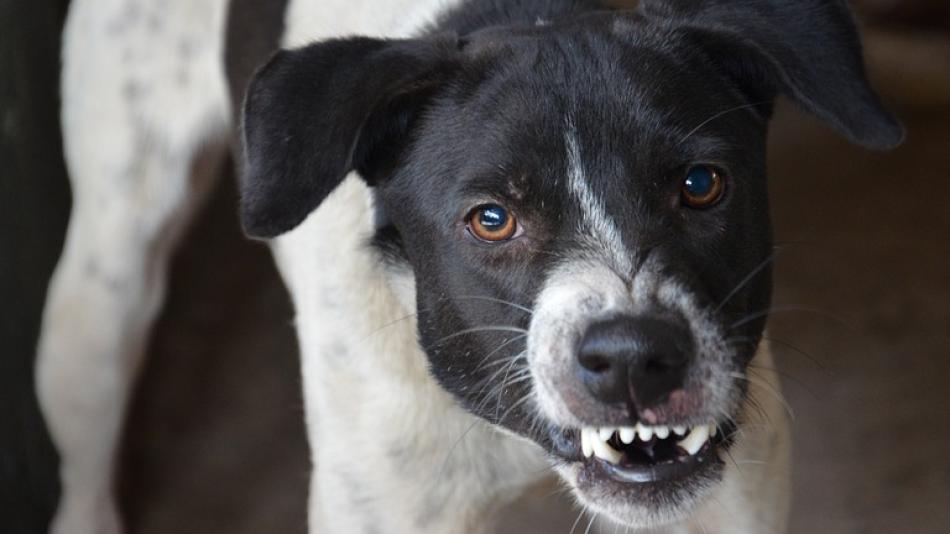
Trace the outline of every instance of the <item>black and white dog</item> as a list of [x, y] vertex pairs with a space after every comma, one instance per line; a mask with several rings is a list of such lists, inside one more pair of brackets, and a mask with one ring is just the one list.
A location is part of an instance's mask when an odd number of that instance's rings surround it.
[[[789, 435], [767, 349], [761, 341], [770, 300], [771, 242], [765, 162], [767, 126], [775, 97], [784, 94], [855, 142], [878, 150], [898, 144], [903, 133], [867, 85], [856, 28], [845, 0], [645, 0], [623, 11], [591, 0], [293, 0], [286, 4], [261, 0], [74, 0], [65, 34], [63, 124], [75, 204], [65, 252], [51, 288], [39, 353], [38, 376], [42, 405], [62, 457], [64, 496], [53, 530], [59, 534], [117, 533], [121, 530], [111, 491], [112, 464], [125, 404], [151, 322], [160, 306], [168, 256], [231, 139], [233, 108], [243, 101], [241, 209], [250, 236], [269, 239], [297, 309], [309, 434], [315, 463], [310, 504], [311, 532], [471, 532], [486, 529], [488, 513], [554, 471], [603, 523], [635, 528], [747, 533], [783, 531], [787, 511]], [[279, 44], [283, 47], [249, 80], [250, 74]]]

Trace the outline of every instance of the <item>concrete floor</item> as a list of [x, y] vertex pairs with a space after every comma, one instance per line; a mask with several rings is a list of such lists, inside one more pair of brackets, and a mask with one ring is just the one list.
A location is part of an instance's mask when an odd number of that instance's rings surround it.
[[[814, 121], [784, 107], [779, 112], [773, 134], [770, 160], [776, 240], [785, 246], [776, 264], [775, 306], [814, 309], [776, 313], [770, 323], [789, 402], [795, 411], [795, 500], [790, 531], [810, 533], [936, 533], [950, 530], [950, 457], [943, 455], [950, 443], [950, 203], [950, 42], [946, 38], [875, 33], [868, 38], [872, 70], [887, 98], [897, 104], [909, 130], [907, 144], [891, 154], [873, 154], [851, 147]], [[233, 188], [224, 185], [175, 263], [170, 301], [152, 342], [151, 357], [129, 423], [121, 489], [132, 533], [303, 533], [308, 464], [301, 420], [300, 384], [289, 306], [265, 248], [242, 241], [235, 222]], [[556, 492], [541, 490], [504, 516], [503, 532], [568, 532], [578, 512]]]

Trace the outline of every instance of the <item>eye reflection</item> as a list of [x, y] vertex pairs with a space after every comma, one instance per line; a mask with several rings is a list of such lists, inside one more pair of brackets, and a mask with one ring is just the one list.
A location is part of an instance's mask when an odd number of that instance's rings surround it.
[[468, 216], [468, 227], [471, 233], [478, 239], [489, 242], [500, 242], [508, 240], [514, 237], [517, 227], [517, 222], [514, 216], [505, 208], [497, 204], [485, 204], [475, 208]]
[[700, 164], [689, 169], [682, 185], [681, 194], [684, 205], [695, 208], [703, 208], [712, 206], [721, 199], [724, 188], [724, 180], [722, 174], [715, 168]]

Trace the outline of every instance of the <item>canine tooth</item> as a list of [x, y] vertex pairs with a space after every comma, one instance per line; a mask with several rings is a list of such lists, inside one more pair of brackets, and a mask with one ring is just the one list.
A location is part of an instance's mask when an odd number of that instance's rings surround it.
[[711, 424], [710, 426], [709, 424], [710, 430], [710, 435], [711, 437], [715, 437], [718, 433], [718, 425], [716, 424]]
[[704, 425], [693, 428], [691, 432], [682, 440], [677, 443], [679, 447], [683, 448], [689, 455], [695, 455], [700, 450], [707, 440], [709, 436], [709, 431], [710, 427], [708, 425]]
[[672, 428], [673, 432], [679, 436], [683, 436], [684, 435], [686, 431], [686, 427], [685, 426], [681, 426], [677, 425], [679, 426], [673, 426]]
[[614, 428], [604, 427], [599, 429], [599, 434], [600, 440], [605, 442], [609, 440], [613, 434], [616, 429]]
[[581, 441], [582, 451], [585, 458], [590, 458], [594, 454], [593, 447], [593, 440], [591, 434], [593, 429], [587, 428], [581, 429]]
[[670, 432], [669, 427], [665, 426], [658, 426], [654, 428], [654, 432], [658, 439], [665, 439], [669, 436]]
[[648, 441], [652, 439], [653, 433], [653, 429], [650, 427], [644, 426], [638, 423], [637, 428], [637, 433], [641, 441]]
[[593, 441], [593, 445], [594, 455], [599, 458], [614, 464], [618, 464], [622, 457], [622, 454], [614, 449], [604, 441], [598, 439]]
[[620, 441], [625, 444], [630, 444], [635, 440], [636, 434], [636, 429], [631, 427], [621, 427], [619, 433]]

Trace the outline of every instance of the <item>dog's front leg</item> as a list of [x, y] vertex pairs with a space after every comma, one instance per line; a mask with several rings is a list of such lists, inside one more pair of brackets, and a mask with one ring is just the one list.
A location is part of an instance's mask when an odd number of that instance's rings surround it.
[[106, 3], [89, 0], [73, 1], [63, 39], [63, 134], [74, 202], [64, 251], [50, 285], [38, 349], [37, 374], [39, 401], [61, 459], [62, 499], [51, 531], [58, 534], [112, 534], [122, 529], [112, 494], [113, 468], [126, 403], [144, 353], [147, 333], [161, 305], [168, 259], [193, 210], [209, 186], [226, 148], [227, 100], [220, 64], [220, 32], [226, 3], [222, 0], [178, 0], [155, 5], [134, 0]]

